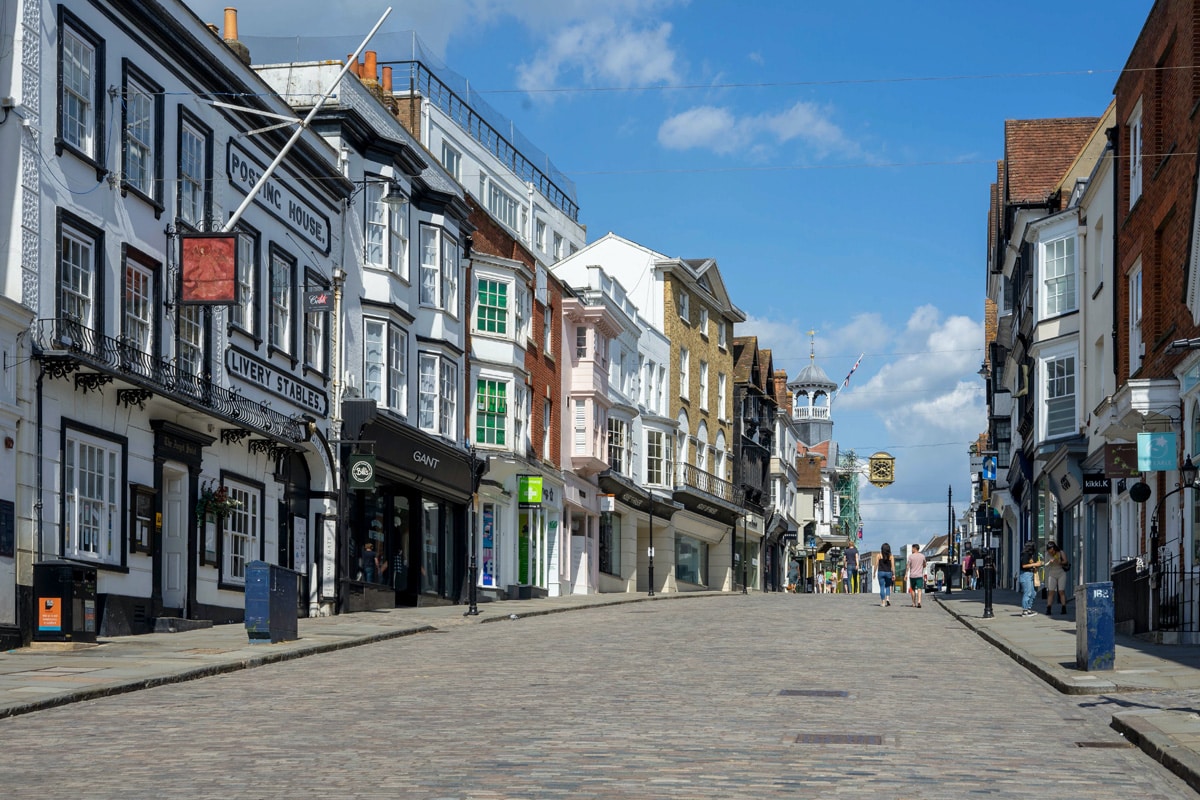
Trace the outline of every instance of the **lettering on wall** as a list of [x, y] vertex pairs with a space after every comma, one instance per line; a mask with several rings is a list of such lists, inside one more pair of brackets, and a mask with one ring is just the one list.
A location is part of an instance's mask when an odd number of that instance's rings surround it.
[[[285, 183], [273, 175], [262, 187], [255, 196], [254, 201], [299, 236], [320, 250], [323, 255], [329, 255], [331, 247], [331, 226], [329, 218], [320, 212]], [[231, 139], [227, 146], [227, 173], [231, 184], [244, 194], [249, 194], [266, 169], [243, 148]]]
[[231, 347], [226, 352], [226, 368], [229, 374], [255, 385], [268, 392], [285, 399], [297, 406], [313, 412], [319, 418], [327, 415], [329, 402], [328, 397], [323, 390], [298, 380], [268, 363], [262, 361], [235, 347]]

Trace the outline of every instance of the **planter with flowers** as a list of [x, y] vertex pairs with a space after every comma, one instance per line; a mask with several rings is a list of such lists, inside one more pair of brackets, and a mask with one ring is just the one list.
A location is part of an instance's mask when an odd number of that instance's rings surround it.
[[229, 497], [228, 488], [222, 485], [213, 487], [211, 483], [206, 483], [201, 490], [196, 507], [197, 524], [203, 527], [206, 516], [212, 514], [218, 523], [222, 522], [229, 514], [233, 510], [240, 507], [241, 503]]

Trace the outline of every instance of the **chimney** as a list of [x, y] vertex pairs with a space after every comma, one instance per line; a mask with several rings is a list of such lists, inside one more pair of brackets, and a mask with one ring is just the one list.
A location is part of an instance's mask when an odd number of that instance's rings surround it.
[[367, 50], [364, 54], [364, 61], [362, 75], [360, 76], [364, 83], [372, 83], [377, 85], [379, 81], [377, 67], [377, 53], [373, 50]]
[[223, 38], [225, 43], [242, 62], [248, 66], [252, 63], [248, 48], [238, 40], [237, 15], [237, 8], [227, 6], [224, 10], [224, 31]]
[[392, 94], [392, 66], [384, 66], [382, 69], [382, 76], [383, 90], [386, 96]]
[[346, 59], [346, 63], [350, 64], [349, 70], [349, 74], [354, 74], [357, 78], [359, 74], [358, 64], [357, 61], [351, 61], [353, 54], [347, 54]]

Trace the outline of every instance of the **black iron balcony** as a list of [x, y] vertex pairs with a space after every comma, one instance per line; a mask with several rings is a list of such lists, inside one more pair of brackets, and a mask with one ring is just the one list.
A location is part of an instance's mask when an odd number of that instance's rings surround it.
[[33, 351], [51, 377], [64, 377], [84, 367], [92, 368], [137, 387], [143, 400], [152, 392], [194, 409], [207, 413], [247, 430], [285, 441], [300, 442], [306, 440], [304, 420], [298, 416], [290, 417], [221, 386], [191, 370], [181, 368], [176, 364], [147, 354], [131, 343], [99, 333], [77, 322], [66, 319], [44, 319], [36, 321], [33, 331]]

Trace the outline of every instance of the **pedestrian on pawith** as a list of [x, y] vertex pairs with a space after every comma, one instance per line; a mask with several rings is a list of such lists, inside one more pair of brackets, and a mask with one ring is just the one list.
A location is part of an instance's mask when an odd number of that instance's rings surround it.
[[913, 606], [921, 609], [925, 583], [926, 561], [925, 555], [921, 553], [917, 544], [913, 544], [907, 560], [907, 573], [908, 573]]
[[1055, 595], [1057, 594], [1061, 608], [1061, 614], [1065, 615], [1067, 611], [1066, 607], [1067, 571], [1069, 563], [1065, 553], [1059, 548], [1056, 542], [1050, 541], [1047, 545], [1047, 555], [1045, 563], [1046, 587], [1047, 615], [1052, 614]]
[[884, 543], [876, 557], [874, 566], [879, 584], [881, 607], [890, 606], [890, 596], [892, 591], [894, 576], [894, 558], [889, 543]]
[[1035, 583], [1036, 571], [1042, 567], [1044, 563], [1039, 556], [1034, 541], [1028, 541], [1023, 547], [1020, 559], [1020, 570], [1018, 579], [1022, 592], [1022, 609], [1021, 616], [1026, 617], [1036, 616], [1036, 612], [1032, 608], [1037, 588]]

